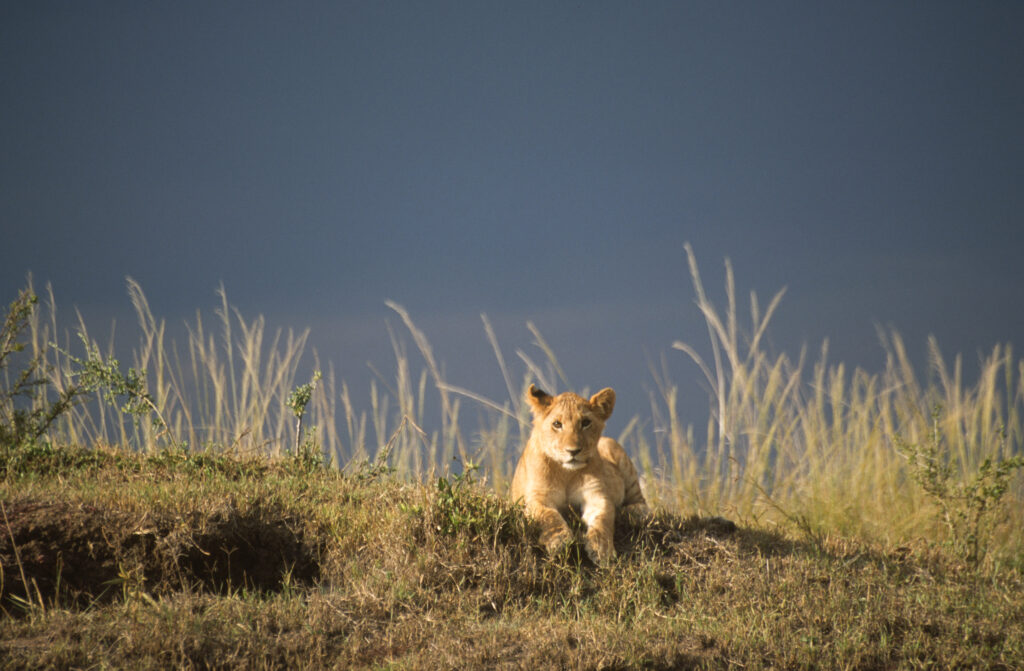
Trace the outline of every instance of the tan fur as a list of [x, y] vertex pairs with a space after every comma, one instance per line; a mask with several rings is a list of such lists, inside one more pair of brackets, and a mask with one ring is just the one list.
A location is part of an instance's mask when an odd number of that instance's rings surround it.
[[542, 530], [541, 540], [552, 553], [572, 539], [564, 515], [570, 507], [578, 509], [586, 526], [586, 549], [591, 559], [602, 564], [614, 557], [613, 535], [617, 510], [636, 520], [647, 515], [647, 506], [640, 488], [636, 470], [621, 446], [612, 439], [601, 435], [606, 421], [613, 411], [616, 393], [608, 387], [587, 400], [569, 391], [553, 397], [531, 384], [526, 396], [534, 415], [533, 430], [516, 468], [510, 491], [512, 499], [523, 503], [527, 515], [539, 523]]

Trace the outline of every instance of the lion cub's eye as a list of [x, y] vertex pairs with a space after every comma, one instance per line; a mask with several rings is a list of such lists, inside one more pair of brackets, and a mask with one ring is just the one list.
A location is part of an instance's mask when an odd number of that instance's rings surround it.
[[581, 420], [581, 427], [585, 429], [589, 427], [591, 425], [591, 421], [589, 418], [585, 418]]
[[561, 422], [557, 420], [555, 420], [552, 424], [552, 428], [556, 430], [560, 430], [563, 426]]

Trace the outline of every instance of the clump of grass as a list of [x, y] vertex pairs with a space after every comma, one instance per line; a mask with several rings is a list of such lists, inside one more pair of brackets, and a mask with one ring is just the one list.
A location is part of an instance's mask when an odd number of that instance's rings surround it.
[[[951, 487], [972, 487], [971, 476], [989, 458], [988, 475], [999, 475], [1000, 494], [1020, 503], [1024, 497], [1019, 479], [1012, 480], [1014, 454], [1020, 453], [1024, 404], [1024, 369], [1014, 363], [1008, 347], [997, 347], [981, 361], [979, 383], [969, 388], [963, 381], [961, 359], [957, 357], [951, 374], [933, 339], [929, 344], [934, 383], [922, 386], [898, 333], [879, 333], [888, 358], [884, 371], [874, 374], [829, 363], [827, 342], [822, 347], [819, 361], [811, 366], [805, 349], [794, 359], [785, 354], [771, 355], [764, 344], [769, 322], [784, 294], [778, 292], [763, 310], [755, 293], [750, 295], [750, 327], [743, 329], [731, 265], [726, 263], [726, 308], [720, 311], [705, 291], [692, 249], [686, 247], [698, 305], [706, 322], [712, 357], [706, 360], [695, 346], [679, 341], [673, 346], [694, 360], [709, 390], [710, 409], [705, 442], [699, 445], [676, 409], [678, 390], [663, 373], [655, 376], [661, 396], [651, 404], [656, 431], [654, 441], [636, 430], [627, 437], [646, 469], [649, 497], [669, 508], [725, 515], [760, 524], [796, 525], [819, 540], [831, 534], [855, 535], [887, 542], [906, 541], [932, 533], [930, 493], [906, 484], [913, 477], [912, 468], [896, 448], [899, 440], [918, 446], [935, 426], [942, 438], [932, 442], [945, 462], [958, 464], [958, 471], [949, 473]], [[1024, 505], [1007, 506], [1009, 518], [992, 533], [1002, 559], [1016, 555], [1024, 545]], [[1001, 434], [1002, 471], [988, 449]], [[929, 410], [938, 400], [943, 407], [933, 426]]]
[[462, 472], [439, 477], [435, 480], [432, 495], [432, 504], [426, 514], [433, 531], [442, 536], [458, 537], [461, 542], [472, 544], [486, 544], [494, 546], [522, 540], [529, 535], [536, 538], [537, 534], [535, 530], [530, 529], [520, 508], [503, 497], [497, 497], [492, 494], [484, 495], [475, 478], [478, 465], [466, 464]]
[[[51, 386], [58, 391], [75, 386], [84, 372], [99, 390], [93, 401], [75, 406], [53, 427], [63, 441], [74, 444], [103, 444], [132, 445], [141, 451], [158, 450], [161, 435], [174, 436], [173, 442], [201, 449], [280, 453], [303, 443], [302, 420], [294, 425], [295, 407], [288, 405], [292, 392], [303, 388], [295, 382], [308, 333], [267, 336], [263, 317], [249, 321], [229, 305], [224, 290], [219, 291], [220, 305], [214, 314], [220, 326], [219, 338], [208, 331], [202, 315], [197, 312], [194, 323], [186, 323], [187, 338], [183, 352], [176, 342], [168, 342], [166, 323], [154, 316], [139, 284], [128, 280], [129, 295], [139, 320], [140, 342], [133, 352], [130, 370], [119, 379], [107, 379], [105, 366], [115, 361], [113, 342], [104, 349], [91, 336], [81, 316], [76, 331], [85, 355], [75, 355], [72, 338], [59, 336], [57, 311], [50, 291], [49, 320], [36, 319], [32, 323], [34, 353], [48, 362]], [[326, 381], [330, 396], [312, 388], [302, 407], [303, 417], [312, 417], [317, 442], [332, 450], [338, 448], [334, 422], [320, 421], [333, 415], [334, 377], [329, 372]], [[122, 415], [109, 397], [112, 392], [126, 398], [127, 415]], [[159, 419], [155, 424], [132, 421], [143, 409]], [[83, 362], [100, 362], [96, 367], [83, 366]], [[62, 340], [61, 345], [49, 348], [48, 343]]]
[[[56, 303], [49, 288], [48, 314], [44, 320], [36, 311], [27, 322], [32, 357], [46, 373], [38, 381], [58, 393], [74, 393], [77, 402], [60, 407], [44, 430], [56, 440], [78, 445], [107, 444], [130, 446], [141, 451], [160, 450], [162, 437], [189, 449], [278, 454], [316, 445], [335, 466], [377, 457], [368, 446], [383, 446], [398, 434], [387, 455], [391, 467], [407, 477], [422, 477], [457, 458], [468, 461], [478, 455], [463, 436], [459, 420], [460, 400], [444, 379], [427, 340], [401, 305], [392, 305], [408, 329], [427, 367], [417, 376], [411, 371], [411, 359], [401, 339], [391, 330], [395, 356], [394, 378], [380, 374], [371, 382], [369, 408], [361, 411], [344, 381], [337, 383], [331, 366], [322, 374], [314, 351], [314, 373], [308, 383], [296, 383], [300, 364], [306, 357], [308, 333], [278, 332], [270, 338], [263, 316], [250, 321], [229, 304], [223, 288], [218, 293], [220, 304], [214, 315], [220, 332], [211, 333], [201, 312], [186, 327], [188, 336], [183, 346], [168, 340], [166, 323], [153, 314], [140, 285], [129, 279], [128, 288], [141, 335], [127, 374], [121, 373], [112, 342], [104, 348], [92, 338], [80, 315], [74, 336], [59, 337]], [[480, 434], [489, 436], [489, 470], [499, 482], [506, 462], [508, 419], [500, 416], [492, 428], [484, 426]], [[442, 412], [438, 430], [397, 430], [401, 428], [427, 426], [428, 393], [437, 392]], [[154, 417], [152, 424], [135, 421], [145, 413]]]

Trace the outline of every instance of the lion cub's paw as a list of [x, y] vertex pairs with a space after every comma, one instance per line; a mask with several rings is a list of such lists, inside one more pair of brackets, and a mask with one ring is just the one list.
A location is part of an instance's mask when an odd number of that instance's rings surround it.
[[544, 534], [541, 540], [549, 556], [555, 556], [563, 552], [572, 542], [572, 536], [568, 529], [562, 529], [554, 530]]
[[615, 549], [611, 538], [604, 534], [594, 533], [588, 533], [586, 539], [585, 548], [588, 556], [591, 561], [600, 566], [607, 565], [615, 556]]

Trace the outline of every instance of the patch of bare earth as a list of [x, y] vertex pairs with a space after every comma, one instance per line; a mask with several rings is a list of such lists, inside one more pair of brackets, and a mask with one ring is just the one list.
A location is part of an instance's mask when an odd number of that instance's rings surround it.
[[48, 604], [56, 601], [81, 607], [120, 598], [125, 590], [136, 589], [158, 596], [186, 588], [224, 593], [240, 589], [275, 592], [286, 578], [298, 584], [310, 584], [319, 578], [318, 548], [305, 539], [298, 523], [257, 501], [240, 508], [227, 503], [211, 512], [157, 513], [135, 514], [113, 508], [38, 500], [5, 501], [6, 520], [0, 534], [0, 559], [5, 569], [0, 599], [7, 604], [11, 595], [30, 602]]

